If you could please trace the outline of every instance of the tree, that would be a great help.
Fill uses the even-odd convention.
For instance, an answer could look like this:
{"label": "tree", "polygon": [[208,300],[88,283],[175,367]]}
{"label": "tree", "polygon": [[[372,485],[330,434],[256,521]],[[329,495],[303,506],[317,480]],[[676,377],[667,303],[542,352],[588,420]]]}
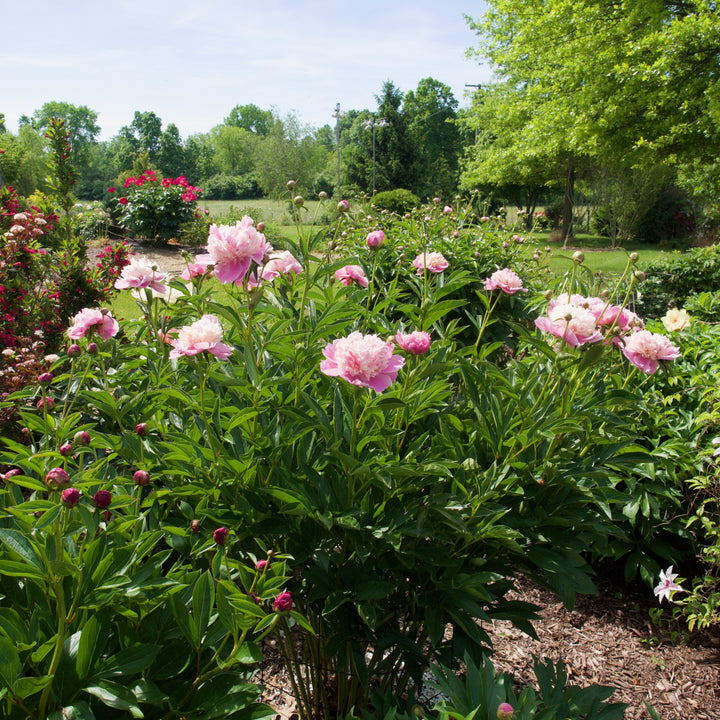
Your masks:
{"label": "tree", "polygon": [[459,172],[460,134],[456,121],[458,102],[453,95],[450,87],[432,78],[425,78],[420,81],[415,91],[409,91],[405,96],[403,103],[403,115],[407,118],[409,133],[416,151],[413,171],[414,183],[410,189],[420,197],[426,198],[437,193],[449,197],[455,193],[458,184]]}
{"label": "tree", "polygon": [[161,146],[162,134],[162,121],[154,112],[150,111],[143,112],[135,111],[133,119],[129,126],[123,126],[119,132],[119,136],[124,139],[134,155],[144,152],[148,154],[150,160],[154,162]]}
{"label": "tree", "polygon": [[[637,168],[659,162],[677,163],[710,162],[720,139],[720,91],[717,84],[717,49],[720,45],[720,24],[714,2],[703,0],[672,2],[663,0],[526,0],[488,0],[489,9],[479,22],[469,21],[482,39],[476,54],[488,59],[496,71],[497,81],[487,90],[486,99],[492,106],[497,146],[521,163],[530,158],[564,168],[566,204],[564,231],[566,237],[572,232],[567,210],[571,201],[577,163],[588,157]],[[468,173],[487,163],[488,153],[483,149],[467,162]],[[483,111],[478,109],[476,128]]]}
{"label": "tree", "polygon": [[236,105],[230,112],[227,118],[224,119],[223,124],[227,126],[231,126],[244,129],[257,135],[265,136],[269,135],[272,130],[276,120],[272,111],[268,110],[262,110],[257,106],[253,104],[247,104],[245,105]]}
{"label": "tree", "polygon": [[79,169],[85,165],[90,145],[96,142],[96,139],[100,132],[100,128],[97,124],[97,113],[84,105],[76,106],[69,102],[46,102],[40,109],[35,111],[29,120],[26,115],[21,118],[21,126],[25,124],[28,120],[34,129],[44,133],[50,128],[50,123],[52,118],[63,120],[65,129],[68,134],[72,155],[72,162]]}
{"label": "tree", "polygon": [[222,172],[233,176],[245,174],[251,171],[253,167],[256,148],[260,139],[252,132],[239,126],[223,124],[214,128],[211,133],[215,151],[214,162],[215,166]]}
{"label": "tree", "polygon": [[170,123],[163,132],[160,139],[160,145],[156,159],[158,169],[166,176],[171,177],[175,177],[183,175],[187,172],[186,166],[185,149],[178,128],[174,123]]}

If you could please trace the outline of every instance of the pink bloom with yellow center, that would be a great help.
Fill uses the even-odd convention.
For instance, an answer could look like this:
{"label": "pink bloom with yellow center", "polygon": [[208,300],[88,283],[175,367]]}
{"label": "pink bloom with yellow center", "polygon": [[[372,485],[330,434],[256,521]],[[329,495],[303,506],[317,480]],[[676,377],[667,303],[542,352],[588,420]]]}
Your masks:
{"label": "pink bloom with yellow center", "polygon": [[196,263],[210,264],[214,265],[214,273],[218,280],[224,284],[241,282],[250,268],[251,261],[261,265],[266,254],[272,251],[272,246],[266,241],[265,236],[254,227],[252,219],[248,216],[244,217],[233,226],[212,224],[210,228],[206,254],[196,256]]}
{"label": "pink bloom with yellow center", "polygon": [[151,264],[145,256],[141,256],[136,258],[132,258],[129,264],[123,268],[119,278],[115,281],[115,288],[120,289],[137,289],[150,288],[159,293],[165,293],[166,288],[163,282],[167,274],[157,270],[157,266]]}
{"label": "pink bloom with yellow center", "polygon": [[485,279],[484,288],[489,291],[500,290],[507,294],[514,294],[520,291],[526,292],[528,290],[523,288],[521,278],[513,271],[507,268],[495,271],[489,278]]}
{"label": "pink bloom with yellow center", "polygon": [[658,370],[660,361],[667,361],[677,359],[681,354],[678,348],[672,344],[670,340],[663,335],[644,330],[640,330],[624,338],[623,353],[631,363],[647,374],[652,374]]}
{"label": "pink bloom with yellow center", "polygon": [[217,316],[206,314],[200,320],[179,329],[178,336],[170,341],[173,348],[169,355],[170,358],[177,358],[181,356],[193,356],[203,352],[208,352],[222,360],[226,359],[233,353],[233,348],[222,342],[223,331]]}
{"label": "pink bloom with yellow center", "polygon": [[413,260],[412,264],[417,270],[417,275],[422,275],[425,270],[437,274],[442,272],[449,267],[449,263],[441,253],[435,252],[429,253],[421,253]]}
{"label": "pink bloom with yellow center", "polygon": [[67,332],[69,338],[74,339],[84,338],[86,334],[95,331],[104,339],[108,339],[116,335],[119,330],[119,325],[109,312],[96,308],[84,308],[73,317],[72,323]]}
{"label": "pink bloom with yellow center", "polygon": [[362,267],[358,265],[347,265],[335,271],[335,276],[343,285],[348,286],[356,283],[364,288],[368,288],[368,280]]}
{"label": "pink bloom with yellow center", "polygon": [[396,333],[395,340],[400,348],[414,355],[420,355],[425,353],[429,350],[431,343],[431,337],[429,333],[421,331],[415,331],[408,334]]}
{"label": "pink bloom with yellow center", "polygon": [[556,304],[548,308],[548,315],[535,319],[535,324],[539,329],[561,338],[571,346],[576,347],[586,344],[597,342],[603,338],[597,327],[595,316],[590,310],[573,304]]}
{"label": "pink bloom with yellow center", "polygon": [[363,387],[368,387],[378,392],[385,390],[397,377],[398,372],[405,362],[404,358],[393,354],[394,344],[375,335],[364,335],[357,331],[344,338],[338,339],[324,348],[323,353],[326,359],[320,363],[320,371],[329,376],[340,377],[352,384]]}

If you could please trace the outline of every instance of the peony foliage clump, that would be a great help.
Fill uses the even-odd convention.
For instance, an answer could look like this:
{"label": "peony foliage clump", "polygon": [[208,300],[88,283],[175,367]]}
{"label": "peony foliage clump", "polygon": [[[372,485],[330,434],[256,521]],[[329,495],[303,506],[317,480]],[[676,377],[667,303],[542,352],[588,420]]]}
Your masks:
{"label": "peony foliage clump", "polygon": [[[639,279],[630,258],[626,273],[606,288],[588,286],[579,260],[569,259],[569,273],[555,285],[542,262],[525,260],[511,235],[466,210],[430,206],[404,216],[369,217],[347,204],[332,228],[310,232],[298,222],[299,241],[272,248],[253,218],[211,227],[206,253],[189,259],[185,279],[172,277],[138,257],[124,269],[114,286],[137,297],[141,317],[127,322],[98,307],[68,317],[68,345],[51,363],[47,377],[14,393],[25,439],[3,444],[0,529],[2,714],[9,718],[113,717],[270,718],[275,713],[259,701],[257,669],[264,637],[271,635],[287,666],[301,718],[338,717],[379,708],[384,698],[409,711],[432,665],[443,678],[462,659],[468,667],[482,668],[493,651],[486,623],[502,617],[529,634],[538,608],[512,599],[514,577],[523,573],[549,588],[570,608],[577,593],[593,592],[593,559],[623,559],[648,582],[690,550],[675,545],[683,487],[681,433],[648,435],[646,422],[676,363],[682,363],[683,339],[643,325],[629,306]],[[492,691],[493,712],[519,701],[509,686]],[[607,700],[605,690],[588,693],[588,706]],[[607,705],[608,717],[621,717],[622,707]],[[568,679],[549,665],[547,676]]]}

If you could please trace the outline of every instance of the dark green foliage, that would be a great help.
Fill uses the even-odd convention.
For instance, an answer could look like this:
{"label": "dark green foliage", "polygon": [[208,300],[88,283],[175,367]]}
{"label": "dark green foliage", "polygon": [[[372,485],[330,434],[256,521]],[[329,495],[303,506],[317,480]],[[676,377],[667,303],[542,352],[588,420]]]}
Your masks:
{"label": "dark green foliage", "polygon": [[693,248],[686,252],[675,251],[666,254],[645,266],[646,280],[640,287],[641,299],[639,306],[646,315],[652,317],[661,317],[669,307],[681,307],[687,298],[695,294],[720,290],[720,246],[715,245],[707,247]]}

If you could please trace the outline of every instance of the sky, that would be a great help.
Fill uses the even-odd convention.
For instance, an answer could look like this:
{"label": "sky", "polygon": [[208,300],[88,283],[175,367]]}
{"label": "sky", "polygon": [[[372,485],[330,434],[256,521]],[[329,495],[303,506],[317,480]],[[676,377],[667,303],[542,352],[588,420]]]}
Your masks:
{"label": "sky", "polygon": [[0,113],[5,113],[7,130],[17,133],[19,116],[31,114],[49,100],[87,106],[98,114],[99,140],[108,140],[133,119],[134,111],[152,111],[161,118],[164,127],[174,122],[184,139],[221,123],[235,105],[254,104],[283,116],[293,112],[304,125],[332,125],[337,102],[342,110],[374,110],[384,82],[389,80],[403,92],[416,89],[419,81],[429,76],[449,86],[462,108],[469,103],[466,85],[488,82],[491,71],[465,52],[477,44],[477,36],[468,26],[463,15],[479,18],[484,8],[480,0],[366,0],[362,2],[255,0],[124,0],[117,2],[70,0],[49,3],[45,0],[0,0],[0,16],[3,26],[0,59],[4,80],[0,96]]}

